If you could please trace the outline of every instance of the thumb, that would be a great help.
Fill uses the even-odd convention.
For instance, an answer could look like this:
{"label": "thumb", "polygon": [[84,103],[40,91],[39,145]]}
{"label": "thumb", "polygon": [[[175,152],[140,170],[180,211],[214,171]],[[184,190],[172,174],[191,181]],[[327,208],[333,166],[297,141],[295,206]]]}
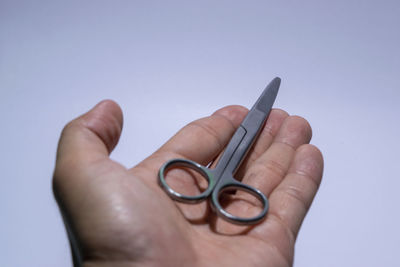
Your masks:
{"label": "thumb", "polygon": [[65,222],[73,253],[74,266],[80,266],[81,254],[76,236],[75,232],[77,231],[79,222],[76,218],[82,218],[82,214],[85,214],[86,210],[81,208],[87,187],[83,186],[90,176],[89,166],[108,165],[103,163],[108,159],[109,154],[116,145],[119,139],[122,129],[123,118],[121,109],[114,101],[106,100],[101,102],[88,112],[67,124],[63,129],[58,146],[56,164],[53,179],[53,188],[56,199],[59,205]]}
{"label": "thumb", "polygon": [[56,161],[56,165],[53,178],[53,189],[57,198],[67,192],[74,192],[77,187],[80,188],[86,177],[90,166],[107,166],[102,163],[109,159],[109,154],[116,145],[119,139],[122,129],[122,112],[119,106],[114,102],[109,100],[105,100],[96,105],[93,109],[67,124],[63,129],[58,146]]}
{"label": "thumb", "polygon": [[104,100],[96,105],[93,109],[67,124],[64,128],[61,135],[58,147],[57,156],[57,164],[62,163],[73,162],[79,165],[82,164],[86,164],[108,156],[111,152],[118,142],[122,129],[123,120],[121,108],[114,102],[110,100]]}

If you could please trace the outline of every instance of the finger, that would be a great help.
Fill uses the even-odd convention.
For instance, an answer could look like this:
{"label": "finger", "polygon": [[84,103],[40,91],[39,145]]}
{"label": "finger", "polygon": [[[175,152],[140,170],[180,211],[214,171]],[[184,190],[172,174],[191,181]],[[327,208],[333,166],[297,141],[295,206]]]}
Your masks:
{"label": "finger", "polygon": [[218,110],[208,117],[194,121],[187,125],[183,128],[156,152],[136,167],[154,168],[158,168],[167,160],[178,157],[192,160],[204,165],[208,164],[211,161],[221,152],[249,110],[240,106],[229,106]]}
{"label": "finger", "polygon": [[297,151],[288,173],[284,180],[281,183],[271,194],[270,199],[271,208],[270,212],[273,216],[277,216],[293,232],[294,236],[297,236],[298,231],[305,216],[319,187],[322,178],[323,168],[323,158],[321,152],[315,146],[309,145],[302,145]]}
{"label": "finger", "polygon": [[85,155],[95,151],[95,154],[108,155],[116,145],[119,139],[122,129],[123,118],[121,109],[114,101],[106,100],[99,103],[92,109],[83,115],[72,121],[65,126],[61,135],[58,147],[57,156],[60,157],[73,154],[78,155],[83,152],[89,152]]}
{"label": "finger", "polygon": [[235,173],[235,178],[239,180],[243,178],[246,172],[253,163],[268,149],[279,130],[284,120],[288,117],[288,113],[286,111],[279,109],[273,109],[270,113],[264,127],[253,146],[248,153],[248,155],[244,161],[241,165],[239,170]]}
{"label": "finger", "polygon": [[317,191],[321,181],[323,170],[323,158],[321,152],[315,146],[306,144],[300,147],[297,150],[287,175],[279,185],[271,194],[269,199],[270,203],[270,207],[265,222],[253,230],[252,234],[269,242],[275,242],[275,244],[280,251],[292,251],[289,249],[295,241],[302,222],[311,205],[313,199]]}
{"label": "finger", "polygon": [[189,124],[180,131],[159,150],[162,151],[168,151],[196,161],[202,164],[205,164],[212,160],[225,146],[247,113],[248,112],[246,108],[239,106],[230,106],[216,111],[209,117],[195,121]]}
{"label": "finger", "polygon": [[[308,143],[311,138],[311,127],[305,119],[297,116],[290,116],[285,119],[273,141],[269,148],[257,159],[253,163],[248,169],[242,181],[242,182],[250,185],[258,189],[267,196],[282,180],[285,176],[293,159],[296,149],[303,144]],[[258,200],[247,193],[239,190],[236,195],[232,197],[230,202],[226,209],[230,213],[244,217],[254,216],[261,211],[261,204]],[[221,220],[217,220],[216,229],[221,232],[239,232],[244,229],[239,227],[230,225]]]}
{"label": "finger", "polygon": [[121,133],[123,120],[122,116],[122,112],[119,106],[113,101],[107,100],[99,103],[91,110],[85,114],[67,124],[63,130],[60,139],[58,147],[56,166],[54,177],[54,183],[56,187],[62,187],[60,183],[65,184],[64,181],[68,175],[68,179],[78,179],[79,175],[74,175],[74,172],[80,170],[94,162],[97,162],[104,159],[108,159],[108,156],[117,143]]}
{"label": "finger", "polygon": [[278,133],[270,146],[248,169],[243,180],[244,183],[254,186],[268,196],[273,189],[278,185],[285,176],[288,170],[296,150],[298,147],[309,142],[312,135],[312,131],[308,122],[304,119],[298,116],[290,116],[285,119],[281,126]]}

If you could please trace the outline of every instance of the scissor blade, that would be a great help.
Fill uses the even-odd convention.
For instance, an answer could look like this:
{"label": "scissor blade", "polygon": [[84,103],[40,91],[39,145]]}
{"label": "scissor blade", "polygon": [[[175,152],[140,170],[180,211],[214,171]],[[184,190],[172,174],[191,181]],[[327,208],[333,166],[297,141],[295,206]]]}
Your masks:
{"label": "scissor blade", "polygon": [[252,109],[252,110],[256,109],[264,113],[268,114],[270,111],[276,98],[280,86],[281,80],[279,77],[276,77],[269,83],[259,98],[254,105]]}
{"label": "scissor blade", "polygon": [[222,156],[216,166],[216,177],[220,177],[224,171],[232,175],[242,161],[254,142],[269,114],[278,92],[280,82],[280,78],[276,78],[270,82],[252,108],[242,122],[240,126],[232,137]]}

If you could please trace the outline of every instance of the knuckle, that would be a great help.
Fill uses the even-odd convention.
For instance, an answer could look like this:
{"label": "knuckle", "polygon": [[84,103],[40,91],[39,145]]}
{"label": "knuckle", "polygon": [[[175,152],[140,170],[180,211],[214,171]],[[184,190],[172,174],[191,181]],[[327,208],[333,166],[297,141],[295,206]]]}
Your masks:
{"label": "knuckle", "polygon": [[295,203],[299,204],[294,206],[298,207],[304,211],[304,214],[308,209],[308,200],[303,190],[293,185],[289,186],[286,186],[277,190],[278,194],[280,192],[283,196],[282,200],[284,198],[291,200],[294,204]]}
{"label": "knuckle", "polygon": [[270,159],[261,164],[260,162],[260,166],[263,171],[267,173],[271,174],[271,173],[278,177],[282,177],[286,174],[287,170],[285,166],[279,162],[275,160]]}

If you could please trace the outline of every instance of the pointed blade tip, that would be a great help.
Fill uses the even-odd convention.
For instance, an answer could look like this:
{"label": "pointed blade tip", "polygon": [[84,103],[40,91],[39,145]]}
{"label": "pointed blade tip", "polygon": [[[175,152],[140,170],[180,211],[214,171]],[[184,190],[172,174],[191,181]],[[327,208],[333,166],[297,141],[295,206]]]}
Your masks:
{"label": "pointed blade tip", "polygon": [[263,93],[258,100],[255,105],[257,109],[266,113],[270,113],[269,112],[272,107],[274,103],[279,90],[281,79],[278,77],[276,77],[268,84]]}

